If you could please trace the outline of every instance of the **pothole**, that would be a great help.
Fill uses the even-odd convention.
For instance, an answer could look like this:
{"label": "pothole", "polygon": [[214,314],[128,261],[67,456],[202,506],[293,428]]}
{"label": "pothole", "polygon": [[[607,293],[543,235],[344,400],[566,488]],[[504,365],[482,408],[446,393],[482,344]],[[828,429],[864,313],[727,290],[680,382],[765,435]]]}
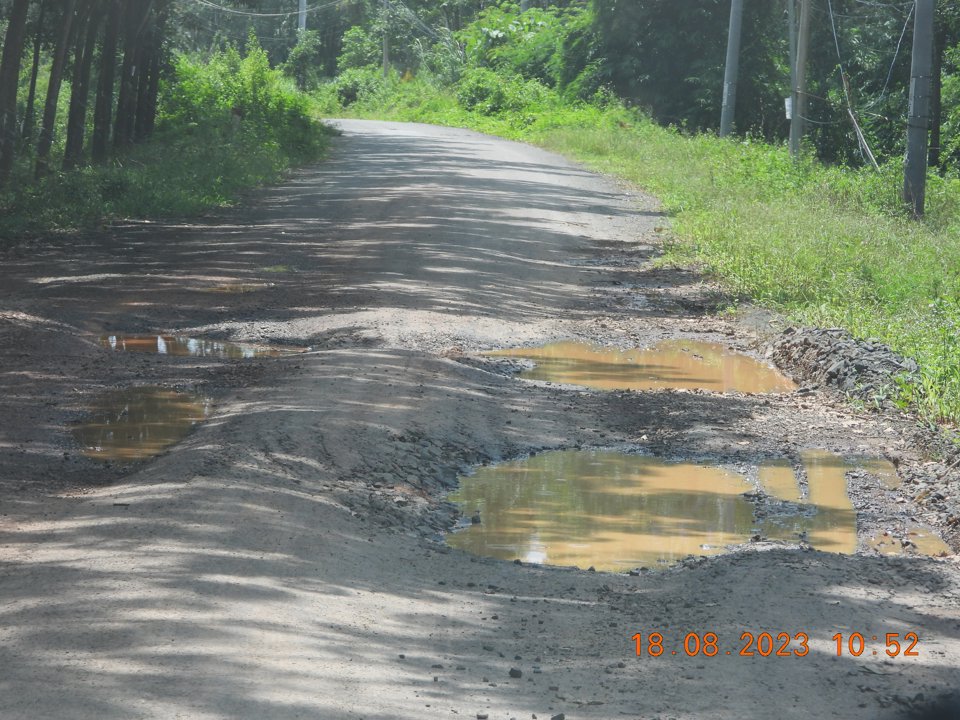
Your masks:
{"label": "pothole", "polygon": [[301,352],[295,348],[281,348],[243,343],[228,342],[199,338],[165,335],[106,335],[99,338],[100,345],[118,351],[140,353],[148,353],[174,356],[205,357],[223,359],[245,359],[259,357],[275,357]]}
{"label": "pothole", "polygon": [[209,411],[209,401],[203,397],[152,386],[141,386],[107,393],[96,399],[89,407],[89,418],[73,427],[73,436],[85,456],[102,460],[127,462],[150,458],[183,439],[196,424],[204,420]]}
{"label": "pothole", "polygon": [[536,348],[521,348],[488,352],[486,356],[518,358],[534,361],[536,366],[520,373],[520,378],[583,386],[603,390],[699,389],[716,392],[781,393],[795,391],[796,385],[780,372],[746,355],[732,351],[720,344],[681,340],[663,341],[648,350],[624,350],[601,347],[574,341],[559,342]]}
{"label": "pothole", "polygon": [[667,565],[689,556],[721,553],[729,545],[747,541],[754,525],[753,506],[743,495],[754,488],[742,476],[717,467],[668,462],[653,457],[606,451],[570,451],[547,452],[524,460],[481,468],[472,476],[461,478],[461,488],[450,496],[468,517],[479,511],[481,522],[448,535],[448,544],[472,553],[502,559],[614,571]]}
{"label": "pothole", "polygon": [[[792,544],[805,543],[821,551],[853,554],[858,550],[857,515],[847,492],[846,471],[884,462],[865,458],[849,462],[831,452],[812,450],[800,454],[807,482],[802,488],[792,463],[785,459],[766,462],[759,467],[758,480],[762,493],[744,476],[721,467],[611,451],[567,450],[547,452],[525,459],[482,468],[460,479],[460,488],[449,497],[472,522],[447,536],[447,544],[474,554],[508,560],[611,571],[668,566],[687,557],[720,554],[759,536]],[[951,550],[931,531],[914,529],[902,538],[892,535],[885,541],[864,541],[864,547],[887,553],[949,555]]]}

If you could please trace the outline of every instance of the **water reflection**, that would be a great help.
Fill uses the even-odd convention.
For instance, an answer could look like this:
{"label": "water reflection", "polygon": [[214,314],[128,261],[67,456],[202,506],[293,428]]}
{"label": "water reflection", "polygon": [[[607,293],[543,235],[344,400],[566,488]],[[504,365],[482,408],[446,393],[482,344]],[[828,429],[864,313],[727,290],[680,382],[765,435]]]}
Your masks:
{"label": "water reflection", "polygon": [[279,348],[242,343],[234,343],[205,339],[166,335],[109,335],[100,337],[100,344],[117,351],[178,356],[205,357],[223,359],[244,359],[258,357],[274,357],[299,351],[293,349]]}
{"label": "water reflection", "polygon": [[521,374],[521,378],[579,385],[604,390],[700,389],[718,392],[773,393],[794,391],[797,385],[776,370],[745,355],[730,351],[722,345],[682,340],[661,342],[651,349],[623,351],[615,348],[604,348],[574,341],[560,342],[537,348],[523,348],[494,351],[486,354],[492,356],[523,358],[536,361],[536,367]]}
{"label": "water reflection", "polygon": [[449,498],[459,504],[467,515],[479,509],[483,522],[447,536],[450,545],[481,555],[531,562],[615,570],[663,565],[691,555],[720,554],[726,545],[748,541],[753,524],[752,505],[741,495],[752,488],[743,477],[716,467],[667,462],[655,458],[604,451],[559,451],[546,453],[524,460],[479,469],[475,475],[461,479],[461,489]]}
{"label": "water reflection", "polygon": [[73,428],[74,440],[82,447],[85,455],[102,460],[129,461],[144,459],[155,455],[184,438],[194,425],[206,418],[210,402],[197,396],[157,387],[136,387],[104,394],[91,405],[89,419]]}

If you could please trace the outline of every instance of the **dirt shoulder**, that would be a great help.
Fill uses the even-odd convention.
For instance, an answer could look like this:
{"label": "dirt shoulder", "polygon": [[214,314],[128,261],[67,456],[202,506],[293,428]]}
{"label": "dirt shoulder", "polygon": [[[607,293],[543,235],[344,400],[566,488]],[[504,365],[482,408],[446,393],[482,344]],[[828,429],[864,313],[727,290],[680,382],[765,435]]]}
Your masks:
{"label": "dirt shoulder", "polygon": [[[9,252],[0,269],[0,716],[6,718],[421,718],[425,717],[716,718],[902,717],[960,686],[960,572],[955,558],[844,556],[761,540],[732,554],[633,575],[530,566],[467,556],[438,541],[456,518],[443,498],[459,474],[476,465],[556,448],[624,448],[679,460],[712,460],[755,479],[760,462],[822,448],[844,456],[895,457],[901,476],[944,489],[950,473],[928,464],[910,419],[858,410],[821,389],[771,396],[662,391],[605,393],[521,381],[476,359],[480,350],[570,338],[643,348],[663,339],[695,337],[756,354],[765,340],[747,321],[715,315],[717,291],[693,272],[654,267],[662,218],[653,200],[541,150],[454,129],[345,120],[331,157],[241,209],[187,223],[141,224]],[[211,416],[184,441],[147,464],[107,464],[83,456],[68,430],[100,390],[146,384],[199,392],[210,401]],[[170,333],[296,346],[305,352],[282,357],[228,360],[115,353],[98,340],[116,332]],[[890,491],[867,471],[849,475],[860,535],[925,522],[944,530],[950,515],[914,501],[915,482]],[[868,637],[917,632],[921,655],[889,659],[875,642],[860,656],[836,655],[835,632]],[[805,657],[743,657],[741,635],[764,632],[809,635]],[[672,655],[688,632],[719,635],[718,657]],[[663,633],[666,655],[636,657],[633,634]]]}

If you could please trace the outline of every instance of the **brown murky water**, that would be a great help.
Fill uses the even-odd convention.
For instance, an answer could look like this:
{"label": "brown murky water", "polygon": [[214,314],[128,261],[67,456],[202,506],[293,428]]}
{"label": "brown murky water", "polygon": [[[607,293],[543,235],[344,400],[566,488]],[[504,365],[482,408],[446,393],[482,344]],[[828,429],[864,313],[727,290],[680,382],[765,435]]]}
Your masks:
{"label": "brown murky water", "polygon": [[[762,523],[763,534],[771,539],[794,542],[803,537],[814,548],[825,551],[852,554],[858,547],[856,513],[847,491],[846,472],[855,469],[863,469],[877,476],[885,488],[894,489],[900,485],[896,469],[888,460],[873,458],[856,458],[849,461],[831,452],[810,449],[800,455],[809,481],[805,498],[802,493],[793,468],[787,461],[772,461],[761,466],[759,476],[760,484],[767,493],[781,500],[797,503],[796,512],[776,517]],[[918,527],[909,530],[907,538],[912,544],[905,544],[889,535],[865,540],[864,547],[876,549],[885,554],[917,553],[927,555],[953,554],[951,550],[931,529]]]}
{"label": "brown murky water", "polygon": [[523,348],[494,351],[486,354],[492,356],[523,358],[536,361],[536,367],[520,374],[521,378],[578,385],[604,390],[700,389],[717,392],[776,393],[794,391],[797,385],[776,370],[747,356],[729,350],[722,345],[682,340],[661,342],[651,349],[623,351],[615,348],[605,348],[572,341],[556,343],[537,348]]}
{"label": "brown murky water", "polygon": [[953,554],[952,550],[931,528],[917,525],[908,528],[905,536],[886,534],[877,535],[869,539],[867,546],[885,555],[899,555],[913,551],[920,554],[931,556],[947,556]]}
{"label": "brown murky water", "polygon": [[278,348],[241,343],[235,343],[168,335],[109,335],[100,337],[100,344],[117,351],[157,354],[175,356],[206,357],[228,359],[241,359],[259,357],[275,357],[296,352],[294,349]]}
{"label": "brown murky water", "polygon": [[449,498],[458,503],[469,516],[479,509],[483,522],[447,536],[450,545],[473,553],[500,558],[611,571],[664,565],[692,555],[718,554],[728,545],[748,541],[754,523],[752,505],[742,496],[752,488],[743,477],[716,467],[667,462],[655,458],[604,451],[561,451],[544,453],[528,459],[479,469],[475,475],[461,479],[461,488]]}
{"label": "brown murky water", "polygon": [[181,393],[158,387],[136,387],[104,394],[91,405],[89,419],[73,428],[74,440],[82,447],[85,455],[96,459],[127,462],[151,457],[183,439],[198,422],[204,420],[209,410],[209,401],[196,395]]}
{"label": "brown murky water", "polygon": [[858,458],[855,463],[861,468],[874,475],[880,480],[881,484],[885,489],[894,490],[900,487],[902,483],[898,475],[897,470],[893,463],[886,459],[868,458]]}
{"label": "brown murky water", "polygon": [[[803,539],[819,551],[854,554],[858,547],[856,512],[847,492],[846,471],[867,465],[886,470],[878,461],[862,459],[849,462],[834,453],[813,449],[800,454],[807,478],[806,493],[801,488],[792,465],[787,459],[767,462],[759,467],[759,483],[766,493],[786,503],[781,514],[758,521],[754,516],[754,507],[744,495],[754,488],[744,477],[715,466],[669,462],[655,458],[608,451],[569,451],[546,452],[531,458],[478,469],[474,475],[460,478],[460,489],[450,496],[468,517],[479,511],[482,522],[448,535],[448,544],[475,554],[503,559],[613,571],[667,565],[690,555],[717,555],[730,546],[747,542],[757,529],[770,539],[793,543]],[[913,546],[881,539],[881,552],[917,552],[936,556],[950,550],[932,531],[917,530],[908,537]]]}

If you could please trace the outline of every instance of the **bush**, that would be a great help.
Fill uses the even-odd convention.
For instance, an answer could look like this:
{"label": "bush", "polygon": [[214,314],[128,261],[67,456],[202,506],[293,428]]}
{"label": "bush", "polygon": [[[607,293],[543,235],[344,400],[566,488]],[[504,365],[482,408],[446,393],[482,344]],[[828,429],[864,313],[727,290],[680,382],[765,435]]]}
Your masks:
{"label": "bush", "polygon": [[156,133],[149,141],[136,145],[109,165],[50,174],[37,184],[25,184],[0,196],[0,233],[11,235],[94,226],[112,218],[183,215],[228,202],[240,189],[274,179],[289,165],[318,157],[326,146],[331,130],[312,119],[310,101],[279,71],[270,68],[265,52],[253,41],[244,56],[232,47],[214,54],[206,61],[191,56],[176,57],[172,72],[162,86]]}
{"label": "bush", "polygon": [[361,101],[369,99],[381,91],[384,84],[384,80],[381,69],[375,67],[352,68],[341,73],[332,84],[333,89],[340,106],[347,107]]}
{"label": "bush", "polygon": [[381,58],[381,47],[379,42],[368,34],[366,30],[358,25],[348,29],[343,35],[341,52],[337,59],[338,70],[342,73],[348,70],[368,67],[378,64]]}
{"label": "bush", "polygon": [[318,31],[302,30],[298,34],[298,42],[290,52],[286,61],[282,66],[282,70],[285,75],[294,79],[299,90],[306,91],[316,87],[319,83],[322,46],[322,42]]}

